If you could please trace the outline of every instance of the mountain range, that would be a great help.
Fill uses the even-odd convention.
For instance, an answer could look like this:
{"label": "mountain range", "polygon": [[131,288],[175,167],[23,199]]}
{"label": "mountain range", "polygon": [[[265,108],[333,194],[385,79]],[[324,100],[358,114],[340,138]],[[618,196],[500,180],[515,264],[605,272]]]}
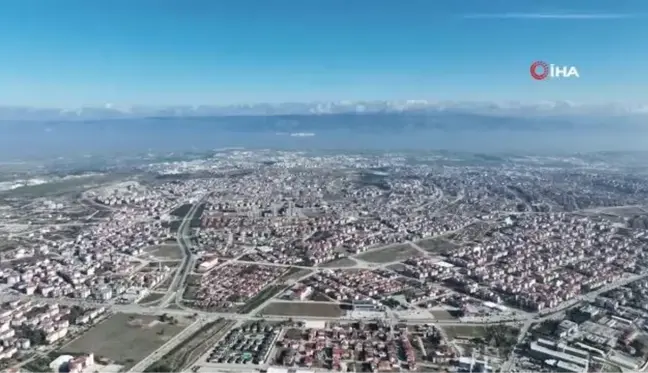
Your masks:
{"label": "mountain range", "polygon": [[476,102],[405,100],[403,101],[350,101],[299,103],[269,103],[230,105],[138,106],[120,106],[108,103],[102,106],[71,108],[44,108],[9,106],[0,106],[0,121],[25,121],[94,120],[150,118],[173,118],[227,116],[257,116],[302,115],[401,113],[431,114],[445,112],[503,116],[543,116],[620,115],[648,115],[648,105],[641,104],[633,105],[615,103],[601,104],[579,104],[566,101],[549,101],[533,103],[513,102]]}
{"label": "mountain range", "polygon": [[183,106],[158,108],[144,107],[118,107],[111,105],[73,110],[0,107],[0,159],[26,156],[45,157],[75,154],[138,152],[149,150],[174,151],[228,147],[315,149],[440,149],[470,151],[563,151],[648,150],[648,106],[608,104],[602,105],[581,105],[568,102],[516,103],[475,103],[412,101],[373,101],[369,102],[353,102],[239,105],[235,106]]}

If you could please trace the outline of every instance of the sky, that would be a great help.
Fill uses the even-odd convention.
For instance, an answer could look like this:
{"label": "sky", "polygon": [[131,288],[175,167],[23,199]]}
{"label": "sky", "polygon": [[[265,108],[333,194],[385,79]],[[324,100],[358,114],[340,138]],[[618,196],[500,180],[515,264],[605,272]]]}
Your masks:
{"label": "sky", "polygon": [[[118,0],[100,1],[78,0],[2,0],[0,14],[0,105],[72,108],[87,105],[210,105],[267,102],[428,99],[433,100],[569,100],[579,102],[648,102],[648,1],[644,0],[460,0]],[[534,60],[577,67],[580,78],[533,81],[528,68]]]}

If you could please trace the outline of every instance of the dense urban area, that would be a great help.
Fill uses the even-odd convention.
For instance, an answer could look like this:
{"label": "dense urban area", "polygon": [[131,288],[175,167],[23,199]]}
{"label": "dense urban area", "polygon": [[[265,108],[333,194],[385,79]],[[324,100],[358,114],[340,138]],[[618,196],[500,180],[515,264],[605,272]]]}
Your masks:
{"label": "dense urban area", "polygon": [[648,174],[645,170],[645,154],[610,153],[563,156],[494,155],[441,152],[350,153],[228,149],[202,154],[171,154],[114,160],[96,166],[69,164],[59,160],[42,166],[12,162],[0,166],[0,370],[10,372],[308,372],[329,371],[354,372],[637,372],[648,368]]}

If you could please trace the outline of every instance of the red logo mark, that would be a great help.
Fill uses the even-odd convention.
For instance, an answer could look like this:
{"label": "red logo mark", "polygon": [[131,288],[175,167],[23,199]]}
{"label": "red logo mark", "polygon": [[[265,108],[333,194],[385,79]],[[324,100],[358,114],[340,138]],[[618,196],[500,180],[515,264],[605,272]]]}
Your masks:
{"label": "red logo mark", "polygon": [[[530,73],[533,79],[538,80],[543,80],[547,78],[550,72],[550,69],[548,64],[542,61],[536,61],[531,64],[530,69]],[[540,72],[537,71],[540,70]]]}

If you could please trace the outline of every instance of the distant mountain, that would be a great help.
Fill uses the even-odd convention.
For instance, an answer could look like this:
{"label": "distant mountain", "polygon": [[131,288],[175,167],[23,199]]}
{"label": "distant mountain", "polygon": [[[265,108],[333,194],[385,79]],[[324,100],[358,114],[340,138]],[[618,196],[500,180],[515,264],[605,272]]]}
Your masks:
{"label": "distant mountain", "polygon": [[201,150],[225,147],[249,147],[307,149],[439,149],[470,151],[554,151],[648,150],[648,114],[642,106],[600,105],[596,106],[557,102],[533,104],[457,103],[430,103],[422,101],[394,102],[381,101],[368,103],[268,104],[223,107],[129,108],[86,108],[75,111],[0,107],[0,158],[35,157],[126,152]]}
{"label": "distant mountain", "polygon": [[136,106],[121,107],[110,104],[99,107],[86,107],[70,109],[16,107],[0,106],[0,121],[12,120],[41,121],[128,119],[157,117],[174,118],[197,117],[240,116],[310,115],[400,113],[414,112],[419,114],[426,113],[441,113],[445,112],[508,116],[603,115],[648,115],[648,105],[629,105],[615,104],[585,105],[564,101],[531,103],[511,102],[433,102],[425,100],[407,100],[405,101],[350,101],[303,103],[290,103],[270,104],[266,103],[242,105],[214,106],[201,105],[195,106],[166,106],[162,107]]}

